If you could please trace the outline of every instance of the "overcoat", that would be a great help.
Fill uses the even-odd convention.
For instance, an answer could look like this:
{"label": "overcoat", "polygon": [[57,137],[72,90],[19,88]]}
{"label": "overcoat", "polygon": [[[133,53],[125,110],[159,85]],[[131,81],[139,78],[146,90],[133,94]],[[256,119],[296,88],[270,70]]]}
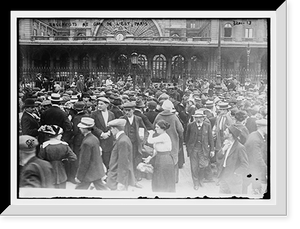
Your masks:
{"label": "overcoat", "polygon": [[69,142],[72,137],[71,135],[72,133],[72,124],[70,120],[68,118],[67,113],[62,110],[61,109],[61,108],[55,105],[52,105],[51,107],[41,114],[41,125],[56,125],[62,128],[64,132],[63,135],[63,137],[64,141]]}
{"label": "overcoat", "polygon": [[38,132],[39,127],[39,123],[37,119],[36,119],[26,112],[23,112],[21,120],[21,126],[22,134],[25,135],[29,135],[35,137],[37,137],[39,133]]}
{"label": "overcoat", "polygon": [[[95,122],[95,127],[94,125],[92,133],[99,139],[101,147],[104,153],[105,152],[111,152],[111,151],[113,147],[114,138],[112,134],[106,139],[101,139],[100,137],[103,132],[107,132],[109,129],[108,125],[107,127],[106,125],[101,111],[99,110],[98,110],[91,113],[91,118],[93,118]],[[115,119],[115,118],[114,114],[110,111],[108,109],[108,118],[107,122],[111,121],[111,120]]]}
{"label": "overcoat", "polygon": [[[214,151],[214,140],[212,134],[211,126],[210,123],[206,122],[203,122],[202,126],[202,130],[201,139],[203,152],[206,157],[208,157],[211,151]],[[197,126],[196,121],[193,122],[188,124],[186,134],[186,144],[187,154],[189,155],[193,152],[197,138],[198,127]]]}
{"label": "overcoat", "polygon": [[21,168],[20,173],[19,187],[38,188],[54,188],[54,176],[53,169],[50,163],[35,156],[34,156]]}
{"label": "overcoat", "polygon": [[176,114],[173,113],[168,110],[165,110],[158,114],[155,120],[153,125],[155,126],[158,121],[163,120],[169,123],[171,125],[170,126],[166,131],[169,136],[170,136],[172,143],[172,147],[171,154],[173,158],[175,166],[178,162],[178,157],[179,149],[179,140],[182,139],[183,139],[183,133],[184,131],[183,126]]}
{"label": "overcoat", "polygon": [[55,181],[55,184],[59,184],[63,183],[67,181],[67,176],[63,161],[64,160],[74,161],[77,160],[77,157],[67,143],[63,141],[57,140],[52,140],[52,139],[47,141],[42,144],[38,156],[42,159],[50,162],[53,168]]}
{"label": "overcoat", "polygon": [[258,131],[255,131],[250,134],[249,135],[247,140],[245,144],[246,151],[249,159],[249,169],[251,174],[255,176],[259,176],[259,178],[264,179],[266,178],[267,166],[265,161],[264,160],[266,157],[267,150],[266,146],[266,142],[264,140],[262,136]]}
{"label": "overcoat", "polygon": [[135,183],[135,179],[133,167],[133,150],[131,141],[128,136],[124,133],[122,133],[118,138],[115,143],[112,151],[111,156],[109,167],[107,182],[108,187],[113,190],[117,188],[117,183],[121,183],[122,184],[127,188],[129,185],[134,186],[136,182]]}
{"label": "overcoat", "polygon": [[141,112],[142,111],[135,110],[134,113],[134,115],[138,116],[142,118],[143,122],[145,125],[148,131],[149,130],[154,130],[152,123],[149,121],[148,117]]}
{"label": "overcoat", "polygon": [[217,156],[220,161],[219,166],[219,171],[218,175],[219,179],[225,181],[228,185],[230,187],[236,186],[240,186],[240,191],[242,191],[242,180],[246,177],[248,168],[249,167],[248,158],[245,147],[237,140],[235,140],[228,154],[228,156],[226,162],[226,167],[223,166],[226,154],[226,151],[223,155],[221,150],[219,151]]}
{"label": "overcoat", "polygon": [[76,177],[81,181],[86,182],[86,183],[95,181],[103,178],[105,175],[104,167],[101,155],[99,146],[100,146],[98,138],[91,133],[88,133],[84,138],[81,145],[80,150],[79,165]]}

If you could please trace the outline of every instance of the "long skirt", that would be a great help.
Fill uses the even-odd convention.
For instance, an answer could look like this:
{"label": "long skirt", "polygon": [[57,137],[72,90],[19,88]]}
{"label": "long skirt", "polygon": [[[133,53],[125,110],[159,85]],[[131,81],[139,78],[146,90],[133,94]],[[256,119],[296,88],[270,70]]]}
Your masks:
{"label": "long skirt", "polygon": [[152,179],[152,191],[155,192],[175,192],[175,167],[173,159],[170,152],[166,152],[157,152],[157,155],[155,156],[154,169]]}

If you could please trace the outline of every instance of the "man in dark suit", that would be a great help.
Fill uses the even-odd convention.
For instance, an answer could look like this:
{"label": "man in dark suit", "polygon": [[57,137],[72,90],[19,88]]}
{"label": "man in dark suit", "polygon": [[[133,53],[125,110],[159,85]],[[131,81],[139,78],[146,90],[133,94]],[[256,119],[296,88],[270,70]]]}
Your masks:
{"label": "man in dark suit", "polygon": [[156,112],[157,103],[154,101],[149,101],[147,105],[148,105],[148,111],[144,113],[144,114],[153,125],[155,119],[158,114],[157,110]]}
{"label": "man in dark suit", "polygon": [[211,126],[209,121],[205,122],[204,120],[205,116],[202,110],[196,110],[195,114],[193,115],[194,121],[188,124],[186,134],[186,140],[187,152],[190,158],[191,170],[194,187],[195,190],[198,190],[200,186],[204,186],[202,184],[204,177],[206,169],[210,170],[210,157],[214,157],[214,142],[212,134]]}
{"label": "man in dark suit", "polygon": [[65,142],[70,142],[70,141],[72,137],[72,124],[70,120],[68,118],[67,113],[62,110],[59,106],[59,105],[61,101],[60,94],[54,93],[53,94],[52,92],[50,102],[51,100],[51,107],[41,114],[41,125],[56,125],[62,128],[63,129],[63,133],[62,140],[67,141]]}
{"label": "man in dark suit", "polygon": [[39,118],[34,112],[35,107],[36,107],[34,99],[30,98],[28,98],[25,100],[24,107],[24,111],[21,120],[21,126],[22,134],[25,135],[29,135],[35,137],[39,136],[38,135],[39,123]]}
{"label": "man in dark suit", "polygon": [[91,116],[95,121],[95,126],[93,129],[92,133],[99,139],[100,143],[100,145],[103,151],[102,156],[103,162],[107,169],[109,168],[109,164],[111,153],[113,146],[114,138],[110,131],[110,129],[107,124],[111,120],[115,119],[115,117],[113,113],[107,109],[110,103],[110,102],[107,98],[103,97],[99,97],[97,100],[97,110],[93,112],[92,112]]}
{"label": "man in dark suit", "polygon": [[142,110],[145,106],[142,100],[137,100],[135,106],[134,115],[141,117],[145,126],[146,126],[147,130],[154,130],[152,123],[151,123],[146,115],[144,115],[143,110]]}
{"label": "man in dark suit", "polygon": [[246,177],[249,164],[248,162],[248,158],[245,147],[239,142],[238,138],[240,134],[240,130],[233,125],[229,125],[224,131],[224,145],[218,153],[217,157],[220,161],[219,168],[219,175],[218,173],[220,188],[220,193],[229,194],[242,194],[242,188],[243,178]]}
{"label": "man in dark suit", "polygon": [[114,145],[111,156],[110,164],[108,173],[107,182],[107,186],[112,190],[116,190],[120,191],[127,190],[129,185],[134,186],[136,185],[136,182],[134,174],[133,165],[133,158],[132,154],[133,150],[132,144],[129,138],[124,131],[124,127],[126,123],[126,119],[116,119],[109,122],[108,124],[111,128],[111,133],[115,136],[116,142]]}
{"label": "man in dark suit", "polygon": [[100,144],[98,138],[92,134],[92,129],[95,124],[94,119],[87,117],[83,117],[78,125],[80,130],[84,136],[80,149],[79,165],[75,179],[77,183],[76,189],[88,189],[93,182],[94,187],[98,190],[108,190],[102,179],[104,179],[105,175],[104,165],[102,160],[100,148]]}
{"label": "man in dark suit", "polygon": [[142,161],[143,154],[142,153],[142,149],[143,143],[144,145],[149,134],[142,120],[143,119],[138,116],[134,115],[135,103],[133,102],[129,102],[124,104],[123,105],[125,115],[120,117],[121,118],[127,120],[126,124],[124,128],[125,134],[128,136],[132,143],[133,147],[133,163],[135,176],[138,182],[142,179],[142,175],[140,171],[136,169],[137,165]]}

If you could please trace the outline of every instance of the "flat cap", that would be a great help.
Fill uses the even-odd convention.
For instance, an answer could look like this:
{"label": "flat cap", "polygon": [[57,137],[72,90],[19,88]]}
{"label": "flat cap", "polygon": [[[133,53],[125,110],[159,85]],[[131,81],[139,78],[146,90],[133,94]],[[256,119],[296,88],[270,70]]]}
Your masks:
{"label": "flat cap", "polygon": [[126,120],[124,119],[115,119],[113,120],[109,122],[108,121],[108,126],[112,127],[125,126],[126,124]]}
{"label": "flat cap", "polygon": [[123,104],[123,108],[134,108],[135,106],[135,102],[128,102]]}
{"label": "flat cap", "polygon": [[110,104],[110,100],[105,97],[101,97],[103,96],[99,97],[98,96],[97,100],[100,101]]}

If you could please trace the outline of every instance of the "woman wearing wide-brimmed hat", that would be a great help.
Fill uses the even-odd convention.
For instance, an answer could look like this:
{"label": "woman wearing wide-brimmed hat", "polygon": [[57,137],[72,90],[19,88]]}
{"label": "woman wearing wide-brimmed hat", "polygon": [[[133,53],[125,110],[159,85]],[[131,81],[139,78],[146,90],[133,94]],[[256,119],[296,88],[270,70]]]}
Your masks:
{"label": "woman wearing wide-brimmed hat", "polygon": [[63,132],[62,128],[56,125],[44,125],[40,127],[39,131],[44,133],[49,140],[48,140],[41,144],[40,151],[38,155],[40,158],[50,162],[54,170],[55,184],[54,183],[55,188],[65,189],[66,187],[67,176],[63,162],[63,160],[68,160],[73,161],[77,160],[77,157],[67,143],[61,140],[61,137]]}

